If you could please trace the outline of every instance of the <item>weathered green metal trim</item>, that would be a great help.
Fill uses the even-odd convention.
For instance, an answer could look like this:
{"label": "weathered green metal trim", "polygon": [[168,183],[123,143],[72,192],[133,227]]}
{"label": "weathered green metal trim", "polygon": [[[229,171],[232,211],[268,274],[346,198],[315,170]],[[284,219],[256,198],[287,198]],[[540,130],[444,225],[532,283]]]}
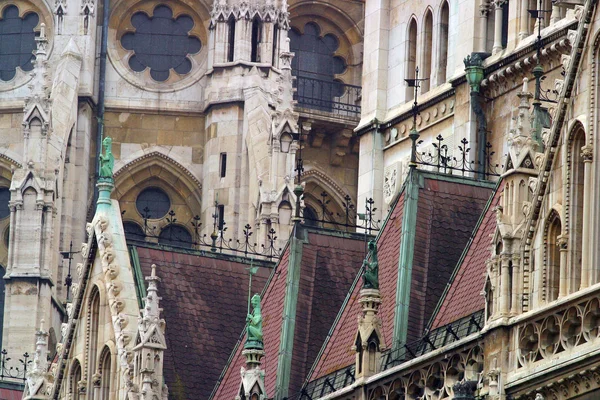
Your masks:
{"label": "weathered green metal trim", "polygon": [[402,220],[397,284],[396,291],[394,319],[393,340],[392,347],[396,348],[406,343],[408,318],[412,272],[414,253],[416,222],[418,206],[419,189],[423,184],[423,178],[416,169],[411,168],[407,177]]}
{"label": "weathered green metal trim", "polygon": [[130,261],[133,268],[135,283],[136,294],[138,299],[138,303],[141,309],[144,307],[143,303],[146,296],[146,288],[144,284],[144,279],[139,260],[139,257],[136,246],[130,246],[129,249]]}
{"label": "weathered green metal trim", "polygon": [[275,393],[274,400],[281,400],[288,397],[295,327],[301,264],[305,230],[297,223],[290,238],[290,253],[288,261],[288,268],[286,280],[286,290],[284,300],[284,305],[277,368]]}

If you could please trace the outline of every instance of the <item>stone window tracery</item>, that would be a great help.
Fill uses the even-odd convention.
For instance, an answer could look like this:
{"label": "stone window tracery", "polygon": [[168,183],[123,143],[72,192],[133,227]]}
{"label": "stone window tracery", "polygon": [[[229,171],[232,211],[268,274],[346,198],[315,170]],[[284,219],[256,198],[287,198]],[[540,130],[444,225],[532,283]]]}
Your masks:
{"label": "stone window tracery", "polygon": [[321,36],[321,30],[315,22],[309,22],[304,25],[303,33],[293,28],[289,31],[290,45],[290,51],[294,52],[295,56],[292,60],[292,69],[298,79],[297,88],[298,97],[300,106],[325,111],[330,111],[332,107],[331,103],[335,97],[343,96],[344,88],[340,80],[336,76],[344,73],[347,68],[346,61],[335,53],[340,45],[339,39],[334,35],[330,33]]}
{"label": "stone window tracery", "polygon": [[188,74],[192,68],[192,62],[188,55],[196,54],[201,50],[202,44],[199,38],[189,34],[194,25],[194,21],[190,16],[183,14],[174,18],[172,9],[165,5],[159,5],[154,8],[152,16],[139,11],[131,16],[131,24],[136,31],[125,33],[121,38],[121,44],[125,50],[134,51],[128,60],[129,67],[136,72],[141,72],[148,68],[153,79],[159,82],[165,82],[173,72],[180,75]]}
{"label": "stone window tracery", "polygon": [[24,72],[33,70],[32,62],[35,58],[32,53],[36,49],[35,34],[34,28],[38,25],[39,19],[38,13],[30,12],[24,15],[19,15],[19,9],[14,5],[9,5],[2,10],[0,22],[0,80],[5,81],[11,81],[15,76],[18,67]]}

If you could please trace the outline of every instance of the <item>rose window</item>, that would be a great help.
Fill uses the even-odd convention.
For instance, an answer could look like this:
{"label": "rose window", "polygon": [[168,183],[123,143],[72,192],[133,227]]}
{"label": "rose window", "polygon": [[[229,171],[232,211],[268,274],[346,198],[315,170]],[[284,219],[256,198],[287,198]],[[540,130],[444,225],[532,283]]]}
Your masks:
{"label": "rose window", "polygon": [[172,9],[164,5],[159,5],[153,9],[152,16],[139,11],[131,16],[131,24],[136,31],[125,33],[121,38],[121,44],[124,49],[134,52],[129,58],[129,67],[136,72],[141,72],[149,68],[150,75],[155,81],[164,82],[173,74],[184,75],[189,73],[192,68],[192,62],[189,56],[196,54],[201,50],[202,44],[199,38],[189,34],[194,26],[194,21],[189,15],[183,14],[174,18]]}

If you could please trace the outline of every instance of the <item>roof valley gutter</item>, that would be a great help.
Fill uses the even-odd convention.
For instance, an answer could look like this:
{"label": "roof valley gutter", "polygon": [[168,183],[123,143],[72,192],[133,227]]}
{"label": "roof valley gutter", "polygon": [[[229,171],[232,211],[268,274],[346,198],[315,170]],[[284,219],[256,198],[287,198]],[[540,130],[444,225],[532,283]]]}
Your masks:
{"label": "roof valley gutter", "polygon": [[301,228],[297,222],[294,227],[294,233],[290,238],[290,251],[286,281],[286,290],[284,300],[284,305],[277,368],[274,400],[281,400],[288,397],[293,349],[297,307],[299,292],[299,283],[300,279],[303,244],[306,239],[306,230]]}
{"label": "roof valley gutter", "polygon": [[[99,174],[99,165],[100,155],[102,151],[102,143],[104,132],[105,97],[106,73],[107,48],[110,7],[110,0],[103,0],[103,18],[100,56],[99,65],[99,76],[98,109],[97,119],[98,123],[96,138],[96,157],[94,182],[97,181]],[[94,185],[94,199],[93,210],[95,210],[98,197],[98,189],[96,185]]]}
{"label": "roof valley gutter", "polygon": [[447,283],[441,296],[426,326],[426,330],[429,331],[448,293],[450,288],[463,264],[465,258],[471,247],[476,236],[491,205],[502,182],[502,178],[500,178],[490,196],[476,224],[466,245],[463,250],[450,278]]}
{"label": "roof valley gutter", "polygon": [[[360,268],[337,314],[335,319],[330,328],[321,348],[312,365],[302,386],[303,390],[308,385],[321,357],[322,357],[348,303],[349,303],[353,293],[363,274],[365,266],[363,262]],[[398,194],[390,205],[390,209],[386,218],[377,235],[374,240],[378,242],[380,237],[384,230],[403,193],[405,193],[407,181],[405,179]]]}
{"label": "roof valley gutter", "polygon": [[408,176],[402,220],[398,270],[395,304],[392,348],[395,349],[406,343],[411,281],[415,242],[419,192],[420,182],[421,177],[416,168],[411,168]]}

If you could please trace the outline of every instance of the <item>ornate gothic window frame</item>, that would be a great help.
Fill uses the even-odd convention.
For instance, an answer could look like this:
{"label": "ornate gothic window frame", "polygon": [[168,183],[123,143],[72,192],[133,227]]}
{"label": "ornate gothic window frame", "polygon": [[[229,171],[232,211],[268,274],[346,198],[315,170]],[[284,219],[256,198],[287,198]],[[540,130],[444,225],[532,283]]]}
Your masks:
{"label": "ornate gothic window frame", "polygon": [[[188,0],[174,0],[167,3],[159,0],[149,0],[147,1],[124,1],[117,5],[111,14],[109,24],[109,38],[108,53],[110,62],[120,76],[134,86],[142,90],[154,92],[174,92],[189,87],[200,79],[206,73],[209,43],[207,22],[211,19],[209,13],[201,3]],[[197,37],[201,43],[201,48],[198,53],[187,55],[192,63],[191,72],[181,75],[172,73],[166,81],[155,81],[150,75],[150,69],[148,68],[141,72],[135,72],[129,66],[129,59],[135,52],[125,49],[121,43],[122,36],[135,30],[131,22],[131,17],[140,11],[152,17],[155,8],[160,5],[167,5],[173,13],[173,19],[185,14],[193,19],[194,25],[188,35]]]}
{"label": "ornate gothic window frame", "polygon": [[[32,12],[37,14],[39,18],[38,25],[33,29],[36,33],[40,32],[42,22],[46,26],[45,31],[48,42],[46,50],[48,59],[51,56],[53,47],[54,37],[54,20],[52,12],[48,9],[45,2],[34,2],[27,0],[17,0],[15,1],[10,1],[0,5],[0,19],[3,14],[5,9],[10,6],[16,6],[19,11],[19,16],[22,17]],[[10,81],[4,81],[0,80],[0,92],[12,91],[25,85],[30,82],[32,78],[31,71],[23,71],[17,67],[15,76]]]}

